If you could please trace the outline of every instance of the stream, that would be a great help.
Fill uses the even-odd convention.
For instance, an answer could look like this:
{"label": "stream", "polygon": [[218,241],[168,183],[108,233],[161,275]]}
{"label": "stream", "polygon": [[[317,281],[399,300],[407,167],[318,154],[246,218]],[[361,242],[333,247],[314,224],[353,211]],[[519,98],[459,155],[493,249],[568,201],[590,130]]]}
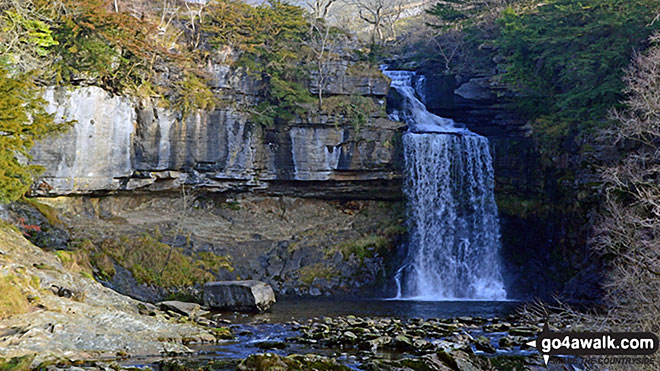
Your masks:
{"label": "stream", "polygon": [[[397,319],[404,323],[410,321],[458,319],[464,321],[481,319],[486,324],[505,320],[521,302],[514,301],[481,301],[473,300],[451,301],[426,301],[366,299],[310,298],[286,297],[280,299],[268,312],[259,314],[229,313],[220,313],[221,318],[232,323],[227,325],[236,337],[232,340],[226,340],[216,344],[190,345],[196,354],[186,357],[175,358],[187,362],[210,362],[227,361],[227,368],[217,367],[216,369],[235,369],[236,362],[253,354],[268,352],[286,356],[292,354],[315,354],[330,357],[356,370],[360,370],[360,363],[365,359],[362,351],[354,347],[332,346],[317,344],[301,343],[295,340],[301,337],[300,327],[317,323],[323,323],[326,318],[341,318],[352,317],[367,319]],[[468,331],[472,337],[486,336],[495,346],[501,337],[506,336],[507,332],[484,332],[479,325]],[[133,359],[123,362],[123,366],[147,368],[156,364],[161,358],[151,358]],[[405,352],[379,350],[369,356],[384,359],[398,359],[411,356]],[[497,349],[496,355],[525,355],[531,352],[516,347],[507,350]],[[443,339],[430,336],[426,340],[439,342]],[[487,354],[473,347],[474,354]]]}

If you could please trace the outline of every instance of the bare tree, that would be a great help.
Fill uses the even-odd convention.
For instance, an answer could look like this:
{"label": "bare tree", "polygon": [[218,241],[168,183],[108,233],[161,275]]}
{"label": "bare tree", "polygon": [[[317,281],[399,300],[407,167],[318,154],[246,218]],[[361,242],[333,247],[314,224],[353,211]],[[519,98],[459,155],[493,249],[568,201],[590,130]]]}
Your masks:
{"label": "bare tree", "polygon": [[309,44],[310,48],[314,54],[316,67],[316,81],[318,89],[317,93],[319,109],[323,109],[323,94],[328,83],[331,67],[330,63],[331,61],[329,57],[331,52],[328,47],[330,35],[330,28],[320,22],[312,22],[312,30]]}
{"label": "bare tree", "polygon": [[311,14],[311,18],[314,20],[327,20],[331,9],[334,4],[337,3],[337,0],[304,0]]}
{"label": "bare tree", "polygon": [[360,19],[370,25],[372,29],[371,38],[373,44],[382,44],[385,40],[385,30],[390,30],[395,35],[394,29],[395,23],[399,20],[404,9],[405,0],[345,0],[350,4],[356,7]]}
{"label": "bare tree", "polygon": [[463,38],[463,34],[454,30],[441,34],[434,35],[429,38],[442,58],[445,66],[445,73],[450,73],[453,62],[457,57],[459,59],[464,46]]}
{"label": "bare tree", "polygon": [[338,54],[334,51],[337,47],[337,41],[336,37],[332,32],[328,20],[332,6],[338,1],[336,0],[305,0],[309,10],[310,36],[307,45],[312,52],[314,57],[315,71],[315,78],[318,90],[317,93],[319,110],[323,109],[323,95],[325,90],[334,71],[332,65]]}
{"label": "bare tree", "polygon": [[639,55],[625,77],[627,98],[625,109],[614,111],[611,116],[615,124],[602,132],[601,142],[606,146],[613,146],[620,158],[609,163],[601,169],[600,174],[604,181],[603,191],[605,200],[600,220],[596,227],[595,245],[599,253],[608,258],[610,268],[604,284],[610,308],[607,316],[623,329],[650,328],[660,322],[660,182],[660,83],[660,33],[651,38],[652,45],[644,55]]}

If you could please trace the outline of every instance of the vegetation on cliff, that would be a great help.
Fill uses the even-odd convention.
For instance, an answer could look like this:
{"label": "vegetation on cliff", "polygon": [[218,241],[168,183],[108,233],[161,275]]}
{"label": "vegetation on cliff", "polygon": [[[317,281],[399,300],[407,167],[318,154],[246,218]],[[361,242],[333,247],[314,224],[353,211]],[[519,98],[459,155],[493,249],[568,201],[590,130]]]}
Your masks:
{"label": "vegetation on cliff", "polygon": [[660,34],[655,34],[651,39],[653,43],[650,49],[636,57],[633,66],[627,70],[624,78],[626,98],[623,107],[612,112],[613,125],[602,132],[599,140],[614,146],[618,154],[617,158],[601,168],[600,173],[604,183],[604,209],[596,226],[595,245],[607,262],[610,272],[605,283],[608,301],[611,305],[611,310],[608,314],[608,321],[632,330],[647,329],[657,325],[660,315],[660,256],[660,169],[660,76]]}
{"label": "vegetation on cliff", "polygon": [[231,47],[241,52],[238,63],[261,80],[265,98],[252,112],[252,117],[259,123],[271,125],[278,119],[288,121],[304,113],[304,103],[310,103],[313,99],[304,84],[307,78],[308,66],[303,63],[309,53],[305,41],[308,37],[309,27],[302,8],[275,0],[263,5],[251,6],[241,1],[231,0],[219,0],[211,4],[202,27],[203,31],[209,35],[208,42],[215,48]]}
{"label": "vegetation on cliff", "polygon": [[533,122],[535,134],[548,156],[555,156],[562,151],[562,146],[568,137],[580,136],[584,132],[589,133],[591,128],[605,125],[606,113],[623,98],[623,71],[629,64],[634,51],[645,49],[648,37],[660,24],[652,22],[660,8],[656,1],[642,0],[592,0],[577,2],[570,0],[553,0],[539,5],[522,2],[517,8],[507,8],[499,19],[500,33],[496,43],[505,60],[500,67],[504,72],[502,79],[522,94],[515,100],[516,108]]}
{"label": "vegetation on cliff", "polygon": [[67,127],[68,123],[55,123],[52,116],[47,113],[45,109],[46,102],[41,98],[40,90],[35,84],[30,74],[13,74],[6,68],[0,64],[0,204],[15,200],[22,196],[29,188],[32,183],[34,175],[38,173],[39,167],[24,164],[29,157],[29,151],[35,141],[40,139],[49,134],[60,131]]}

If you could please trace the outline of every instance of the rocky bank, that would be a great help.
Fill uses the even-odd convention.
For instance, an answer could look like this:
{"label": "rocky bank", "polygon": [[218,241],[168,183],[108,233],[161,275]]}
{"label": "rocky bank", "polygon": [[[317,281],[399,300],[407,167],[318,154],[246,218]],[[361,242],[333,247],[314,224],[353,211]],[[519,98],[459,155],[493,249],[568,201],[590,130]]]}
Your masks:
{"label": "rocky bank", "polygon": [[77,270],[65,267],[62,259],[52,252],[47,252],[33,245],[22,236],[20,232],[0,222],[0,277],[3,296],[2,312],[0,318],[0,353],[5,359],[34,354],[30,359],[33,366],[49,360],[68,360],[112,358],[143,355],[157,356],[192,352],[185,344],[192,342],[215,342],[215,337],[212,332],[191,324],[165,320],[164,315],[149,315],[144,304],[105,287],[90,277]]}

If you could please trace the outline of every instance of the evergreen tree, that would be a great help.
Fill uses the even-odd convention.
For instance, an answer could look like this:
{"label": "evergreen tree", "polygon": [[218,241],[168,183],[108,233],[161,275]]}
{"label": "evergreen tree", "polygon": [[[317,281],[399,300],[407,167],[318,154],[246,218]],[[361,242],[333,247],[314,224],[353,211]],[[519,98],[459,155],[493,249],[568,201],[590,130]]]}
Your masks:
{"label": "evergreen tree", "polygon": [[0,203],[6,203],[18,199],[29,189],[34,177],[40,170],[38,166],[25,164],[30,157],[29,152],[35,141],[50,133],[61,131],[68,127],[70,123],[55,124],[53,117],[45,111],[46,102],[43,98],[39,88],[35,85],[31,76],[23,74],[12,77],[7,69],[0,65]]}

